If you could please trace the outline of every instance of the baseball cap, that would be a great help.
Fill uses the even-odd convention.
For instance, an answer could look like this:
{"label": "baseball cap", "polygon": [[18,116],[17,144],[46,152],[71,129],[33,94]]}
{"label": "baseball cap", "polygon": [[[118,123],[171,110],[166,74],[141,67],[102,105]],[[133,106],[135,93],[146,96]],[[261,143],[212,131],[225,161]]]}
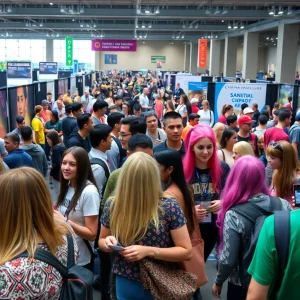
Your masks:
{"label": "baseball cap", "polygon": [[22,123],[24,121],[24,117],[22,116],[17,116],[16,119],[17,124],[18,123]]}
{"label": "baseball cap", "polygon": [[300,111],[299,109],[296,113],[295,120],[298,121],[300,120]]}
{"label": "baseball cap", "polygon": [[243,113],[244,115],[255,112],[251,109],[252,108],[247,107],[243,110]]}
{"label": "baseball cap", "polygon": [[252,123],[252,119],[248,116],[246,115],[241,116],[238,120],[238,125],[240,125]]}
{"label": "baseball cap", "polygon": [[192,98],[190,102],[191,104],[196,103],[197,103],[200,101],[196,98]]}
{"label": "baseball cap", "polygon": [[42,105],[48,105],[49,104],[47,100],[42,100],[41,106]]}

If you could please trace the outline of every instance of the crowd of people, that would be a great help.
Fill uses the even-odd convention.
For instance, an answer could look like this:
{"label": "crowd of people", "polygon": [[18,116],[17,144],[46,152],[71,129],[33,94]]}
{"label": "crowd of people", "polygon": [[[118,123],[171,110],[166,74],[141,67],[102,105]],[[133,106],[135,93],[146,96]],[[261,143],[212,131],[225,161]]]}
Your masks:
{"label": "crowd of people", "polygon": [[[218,259],[217,273],[211,293],[217,298],[222,297],[222,286],[228,281],[227,300],[253,300],[278,299],[298,299],[297,287],[298,271],[297,243],[300,235],[300,223],[294,200],[294,185],[300,184],[300,111],[294,112],[295,124],[290,124],[293,114],[292,107],[281,107],[275,102],[273,110],[259,111],[255,102],[250,109],[246,103],[238,113],[231,105],[225,105],[216,123],[208,101],[199,95],[190,99],[178,83],[174,91],[165,90],[161,79],[147,79],[142,76],[130,77],[124,75],[114,79],[103,78],[101,85],[96,85],[81,97],[76,95],[72,98],[69,91],[54,101],[50,94],[35,109],[35,115],[29,126],[21,115],[16,118],[16,128],[0,139],[0,192],[1,196],[0,223],[0,299],[59,299],[64,277],[54,266],[38,259],[32,260],[38,248],[45,250],[65,267],[68,267],[68,236],[74,240],[74,258],[77,265],[98,275],[94,278],[93,287],[101,292],[101,299],[201,299],[201,288],[208,280],[205,269],[206,260],[212,253]],[[289,216],[290,226],[289,252],[283,275],[279,272],[280,256],[276,236],[276,211],[287,212],[293,211]],[[100,259],[100,270],[96,270],[95,256]]]}

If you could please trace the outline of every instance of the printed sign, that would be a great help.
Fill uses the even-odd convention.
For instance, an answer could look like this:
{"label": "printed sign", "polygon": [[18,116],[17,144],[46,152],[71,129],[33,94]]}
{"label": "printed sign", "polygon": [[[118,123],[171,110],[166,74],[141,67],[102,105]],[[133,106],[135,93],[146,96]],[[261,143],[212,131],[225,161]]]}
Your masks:
{"label": "printed sign", "polygon": [[208,98],[207,97],[208,82],[189,82],[188,85],[188,97],[190,101],[192,98],[196,98],[200,100],[201,101]]}
{"label": "printed sign", "polygon": [[95,51],[122,51],[124,52],[129,51],[127,52],[134,51],[134,53],[137,49],[137,41],[135,40],[108,40],[94,39],[96,40],[92,40],[92,50]]}
{"label": "printed sign", "polygon": [[294,88],[294,86],[292,85],[287,84],[283,85],[280,85],[278,101],[281,106],[283,106],[288,103],[288,98],[291,97],[293,98]]}
{"label": "printed sign", "polygon": [[74,71],[72,72],[77,73],[78,73],[78,60],[73,60],[74,66]]}
{"label": "printed sign", "polygon": [[254,83],[250,84],[238,83],[216,83],[215,86],[215,119],[218,119],[221,113],[222,107],[226,104],[232,105],[235,111],[240,111],[241,105],[246,102],[251,109],[253,103],[258,103],[258,109],[261,110],[265,106],[266,100],[266,93],[267,85],[265,84]]}
{"label": "printed sign", "polygon": [[31,62],[19,61],[21,62],[7,62],[7,78],[10,79],[14,79],[27,78],[25,79],[31,78]]}
{"label": "printed sign", "polygon": [[39,74],[44,75],[50,75],[57,74],[58,71],[57,62],[40,62],[39,65]]}
{"label": "printed sign", "polygon": [[198,61],[197,66],[200,68],[206,68],[207,62],[207,46],[208,42],[207,39],[202,39],[198,40]]}
{"label": "printed sign", "polygon": [[166,61],[166,56],[151,56],[151,63],[157,63],[155,62],[159,61],[163,63],[167,62]]}
{"label": "printed sign", "polygon": [[67,37],[66,39],[65,37],[66,45],[66,66],[73,66],[73,38],[71,37]]}
{"label": "printed sign", "polygon": [[104,63],[107,64],[117,64],[117,55],[115,54],[105,54],[104,57]]}

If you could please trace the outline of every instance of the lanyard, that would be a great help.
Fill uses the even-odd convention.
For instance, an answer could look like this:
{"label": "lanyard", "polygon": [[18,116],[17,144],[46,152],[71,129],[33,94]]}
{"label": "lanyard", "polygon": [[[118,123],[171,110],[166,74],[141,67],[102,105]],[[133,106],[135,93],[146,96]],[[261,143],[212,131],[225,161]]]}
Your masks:
{"label": "lanyard", "polygon": [[[200,188],[203,195],[204,200],[206,201],[208,193],[210,180],[210,175],[207,175],[207,180],[205,180],[203,181],[199,175],[197,169],[195,172],[199,183],[200,183]],[[203,187],[204,184],[204,189]]]}

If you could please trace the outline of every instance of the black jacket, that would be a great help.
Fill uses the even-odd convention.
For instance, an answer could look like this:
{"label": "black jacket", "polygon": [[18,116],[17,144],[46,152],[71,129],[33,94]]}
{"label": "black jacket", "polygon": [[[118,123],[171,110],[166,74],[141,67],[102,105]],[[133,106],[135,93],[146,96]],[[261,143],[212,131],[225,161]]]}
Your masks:
{"label": "black jacket", "polygon": [[60,180],[60,174],[62,158],[64,152],[66,148],[63,144],[58,144],[54,146],[52,150],[52,167],[50,172],[50,176],[53,176],[54,179],[58,181]]}
{"label": "black jacket", "polygon": [[91,147],[90,141],[88,136],[86,139],[84,139],[80,136],[78,132],[75,133],[71,134],[68,142],[68,146],[66,147],[70,148],[76,146],[84,148],[89,154]]}

